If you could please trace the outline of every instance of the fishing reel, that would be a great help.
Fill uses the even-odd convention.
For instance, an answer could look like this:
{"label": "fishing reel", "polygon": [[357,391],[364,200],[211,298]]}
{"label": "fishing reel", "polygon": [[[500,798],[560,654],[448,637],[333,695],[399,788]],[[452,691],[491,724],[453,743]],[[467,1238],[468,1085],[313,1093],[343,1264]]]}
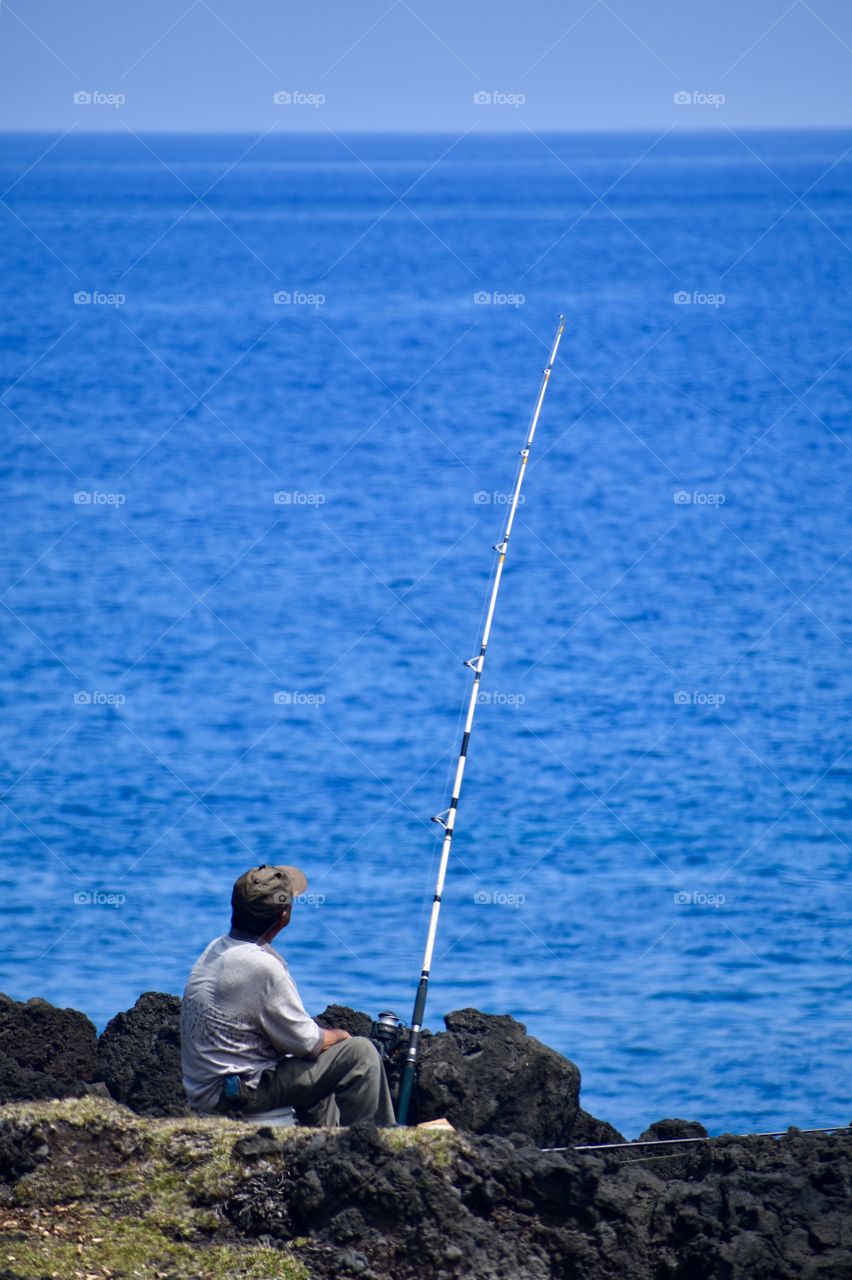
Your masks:
{"label": "fishing reel", "polygon": [[377,1049],[383,1061],[390,1059],[406,1038],[408,1027],[393,1011],[382,1011],[372,1025],[370,1033],[370,1039]]}

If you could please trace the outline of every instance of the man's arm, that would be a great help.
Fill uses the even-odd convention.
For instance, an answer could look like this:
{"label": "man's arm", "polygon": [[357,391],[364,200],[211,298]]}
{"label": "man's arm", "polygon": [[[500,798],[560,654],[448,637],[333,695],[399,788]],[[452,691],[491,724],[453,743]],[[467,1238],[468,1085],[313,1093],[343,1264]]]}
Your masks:
{"label": "man's arm", "polygon": [[[297,1057],[318,1057],[334,1045],[350,1038],[350,1033],[339,1029],[323,1029],[307,1014],[288,969],[283,962],[268,973],[260,1020],[262,1028],[274,1046]],[[281,958],[274,953],[279,963]]]}
{"label": "man's arm", "polygon": [[328,1033],[311,1018],[305,1009],[288,969],[276,955],[276,963],[267,968],[260,993],[258,1015],[259,1026],[277,1051],[301,1058],[317,1058],[329,1045],[327,1041]]}
{"label": "man's arm", "polygon": [[337,1029],[323,1029],[323,1040],[319,1052],[321,1054],[334,1045],[351,1038],[350,1033],[346,1031]]}

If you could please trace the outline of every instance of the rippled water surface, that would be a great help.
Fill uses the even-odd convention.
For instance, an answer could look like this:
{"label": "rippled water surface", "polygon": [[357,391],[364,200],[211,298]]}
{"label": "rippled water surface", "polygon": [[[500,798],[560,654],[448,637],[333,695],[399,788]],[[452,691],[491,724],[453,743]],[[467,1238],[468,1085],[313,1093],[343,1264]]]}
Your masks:
{"label": "rippled water surface", "polygon": [[444,806],[492,559],[529,411],[559,311],[568,318],[505,575],[471,753],[438,943],[429,1022],[464,1004],[512,1014],[582,1067],[585,1106],[632,1134],[663,1114],[700,1118],[713,1129],[847,1123],[850,954],[852,542],[850,429],[852,136],[713,136],[493,139],[99,138],[7,138],[2,145],[4,314],[2,336],[2,833],[3,989],[84,1008],[100,1025],[147,988],[177,991],[203,943],[226,927],[229,885],[247,865],[268,859],[303,864],[312,882],[283,948],[312,1009],[331,1001],[410,1012],[440,836],[428,816]]}

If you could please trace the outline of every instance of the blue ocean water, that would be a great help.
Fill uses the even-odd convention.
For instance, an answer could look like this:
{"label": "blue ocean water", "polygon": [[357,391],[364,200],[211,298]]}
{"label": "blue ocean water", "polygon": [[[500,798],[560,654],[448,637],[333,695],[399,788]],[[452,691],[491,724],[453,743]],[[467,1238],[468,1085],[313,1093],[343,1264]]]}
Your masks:
{"label": "blue ocean water", "polygon": [[471,750],[436,955],[428,1023],[463,1005],[512,1014],[582,1067],[585,1105],[632,1135],[664,1114],[699,1118],[714,1131],[847,1122],[851,932],[848,880],[852,762],[850,440],[852,135],[397,137],[6,137],[2,143],[2,548],[2,990],[83,1008],[100,1025],[148,988],[177,991],[202,945],[225,928],[231,881],[257,861],[298,862],[311,885],[282,943],[310,1008],[334,1001],[410,1014],[441,834],[428,817],[444,807],[485,596],[521,442],[559,311],[569,322],[542,418],[505,575]]}

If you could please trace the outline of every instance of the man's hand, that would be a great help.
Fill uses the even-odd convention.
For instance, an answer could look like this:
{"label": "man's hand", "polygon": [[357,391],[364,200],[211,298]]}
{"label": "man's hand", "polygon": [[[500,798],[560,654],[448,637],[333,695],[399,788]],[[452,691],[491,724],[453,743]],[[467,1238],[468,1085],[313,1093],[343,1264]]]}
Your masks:
{"label": "man's hand", "polygon": [[323,1042],[319,1053],[324,1052],[331,1047],[336,1044],[351,1038],[350,1034],[346,1031],[337,1029],[323,1029]]}

